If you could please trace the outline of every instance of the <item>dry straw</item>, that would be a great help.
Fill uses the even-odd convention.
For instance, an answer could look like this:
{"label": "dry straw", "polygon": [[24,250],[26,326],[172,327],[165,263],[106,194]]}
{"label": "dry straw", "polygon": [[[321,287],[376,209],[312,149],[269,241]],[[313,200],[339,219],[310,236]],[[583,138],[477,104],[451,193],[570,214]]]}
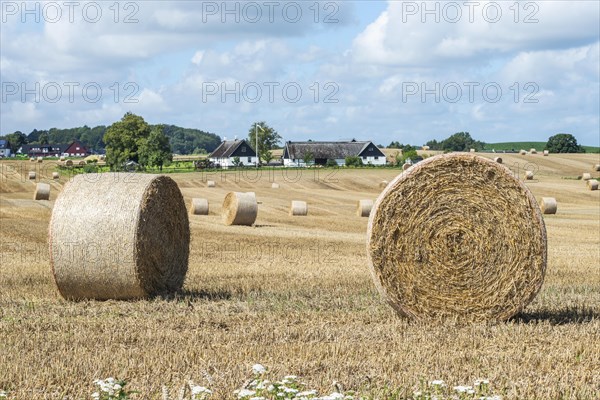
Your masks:
{"label": "dry straw", "polygon": [[222,206],[223,214],[222,213],[224,225],[245,225],[249,226],[253,225],[256,220],[258,212],[258,205],[255,197],[247,193],[235,192],[231,192],[226,195]]}
{"label": "dry straw", "polygon": [[533,180],[534,176],[534,173],[535,172],[527,170],[529,171],[525,171],[525,176],[526,180]]}
{"label": "dry straw", "polygon": [[384,180],[379,183],[379,188],[382,189],[383,189],[390,183],[386,180]]}
{"label": "dry straw", "polygon": [[360,217],[369,217],[370,214],[373,206],[373,200],[367,199],[363,200],[359,200],[357,203],[357,215]]}
{"label": "dry straw", "polygon": [[500,164],[504,163],[503,162],[503,159],[500,157],[496,157],[495,156],[494,161]]}
{"label": "dry straw", "polygon": [[531,154],[537,154],[537,150],[535,148],[531,148],[530,151]]}
{"label": "dry straw", "polygon": [[593,170],[596,171],[600,171],[600,164],[596,164],[593,166]]}
{"label": "dry straw", "polygon": [[543,156],[548,156],[549,155],[549,151],[548,150],[544,150],[543,152]]}
{"label": "dry straw", "polygon": [[547,197],[542,197],[541,201],[540,202],[540,207],[543,214],[556,214],[557,210],[557,202],[555,198]]}
{"label": "dry straw", "polygon": [[541,287],[546,269],[547,253],[546,231],[541,212],[536,200],[524,184],[517,179],[508,168],[489,159],[466,153],[451,153],[437,156],[424,160],[412,169],[396,177],[377,199],[369,219],[367,246],[368,263],[375,283],[382,295],[400,315],[418,319],[455,318],[462,320],[506,320],[520,311],[533,299]]}
{"label": "dry straw", "polygon": [[290,215],[293,216],[306,216],[308,213],[308,208],[307,203],[303,201],[293,200],[291,203],[290,211]]}
{"label": "dry straw", "polygon": [[593,179],[587,181],[587,188],[590,190],[595,191],[593,190],[598,190],[599,186],[599,182],[597,180]]}
{"label": "dry straw", "polygon": [[60,178],[60,174],[58,172],[54,172],[52,173],[52,177],[54,180],[58,180]]}
{"label": "dry straw", "polygon": [[279,189],[280,187],[281,186],[277,183],[272,183],[271,188],[274,189]]}
{"label": "dry straw", "polygon": [[35,200],[49,200],[50,198],[50,185],[46,183],[37,183],[33,198]]}
{"label": "dry straw", "polygon": [[210,180],[208,181],[207,182],[207,186],[208,188],[212,188],[216,187],[216,185],[215,181]]}
{"label": "dry straw", "polygon": [[583,173],[582,174],[582,180],[587,181],[591,179],[592,179],[592,177],[590,173],[585,172]]}
{"label": "dry straw", "polygon": [[194,215],[208,215],[209,213],[209,203],[207,199],[199,198],[193,198],[191,202],[191,213]]}
{"label": "dry straw", "polygon": [[28,179],[31,180],[35,180],[36,178],[36,172],[34,171],[29,171],[28,174]]}
{"label": "dry straw", "polygon": [[520,150],[520,155],[526,155],[527,153],[527,151],[523,149]]}
{"label": "dry straw", "polygon": [[190,233],[187,212],[180,190],[172,179],[165,176],[141,174],[107,173],[108,174],[78,175],[66,184],[56,201],[51,217],[49,231],[50,261],[57,286],[62,296],[68,299],[132,299],[175,292],[182,287],[188,267]]}

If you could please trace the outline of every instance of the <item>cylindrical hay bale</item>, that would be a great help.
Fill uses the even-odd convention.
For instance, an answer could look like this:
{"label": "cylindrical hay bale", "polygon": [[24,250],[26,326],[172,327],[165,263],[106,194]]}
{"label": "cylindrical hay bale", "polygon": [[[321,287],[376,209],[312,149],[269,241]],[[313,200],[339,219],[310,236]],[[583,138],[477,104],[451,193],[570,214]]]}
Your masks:
{"label": "cylindrical hay bale", "polygon": [[405,171],[409,169],[413,166],[411,163],[406,163],[404,164],[403,165],[403,171]]}
{"label": "cylindrical hay bale", "polygon": [[474,153],[477,151],[475,149],[471,148],[470,151],[470,153]]}
{"label": "cylindrical hay bale", "polygon": [[59,161],[63,161],[64,162],[65,161],[65,157],[63,156],[62,155],[59,159]]}
{"label": "cylindrical hay bale", "polygon": [[532,171],[525,171],[525,176],[526,180],[533,180],[534,176],[534,172]]}
{"label": "cylindrical hay bale", "polygon": [[557,202],[555,198],[547,197],[542,197],[541,201],[540,202],[540,207],[543,214],[556,214],[557,210]]}
{"label": "cylindrical hay bale", "polygon": [[57,172],[53,172],[52,175],[53,180],[58,180],[60,178],[60,174]]}
{"label": "cylindrical hay bale", "polygon": [[73,160],[66,160],[64,163],[64,165],[68,167],[72,167],[73,165]]}
{"label": "cylindrical hay bale", "polygon": [[30,160],[30,162],[34,162],[37,160],[33,157],[31,157]]}
{"label": "cylindrical hay bale", "polygon": [[592,179],[592,177],[590,173],[588,173],[584,172],[583,174],[582,172],[582,180],[587,181],[591,179]]}
{"label": "cylindrical hay bale", "polygon": [[293,216],[306,216],[308,213],[308,207],[306,202],[302,201],[293,200],[291,204],[290,211],[290,215]]}
{"label": "cylindrical hay bale", "polygon": [[50,198],[50,185],[45,183],[37,183],[33,198],[35,200],[49,200]]}
{"label": "cylindrical hay bale", "polygon": [[531,154],[537,154],[537,150],[535,148],[531,148],[530,151]]}
{"label": "cylindrical hay bale", "polygon": [[64,188],[56,200],[51,217],[49,231],[50,262],[58,289],[63,297],[69,299],[132,299],[176,292],[182,287],[188,266],[190,235],[188,216],[183,197],[176,183],[170,177],[147,174],[105,173],[95,175],[92,180],[84,174],[75,176]]}
{"label": "cylindrical hay bale", "polygon": [[84,160],[80,160],[78,163],[79,166],[84,166],[86,165],[86,161]]}
{"label": "cylindrical hay bale", "polygon": [[543,152],[543,156],[548,156],[549,155],[549,151],[548,150],[544,150]]}
{"label": "cylindrical hay bale", "polygon": [[426,145],[424,145],[423,147],[422,145],[422,150],[425,151],[431,150],[430,149],[430,147]]}
{"label": "cylindrical hay bale", "polygon": [[226,195],[222,206],[223,212],[223,221],[225,225],[245,225],[249,226],[253,225],[256,220],[258,212],[258,205],[255,197],[247,193],[235,192],[231,192]]}
{"label": "cylindrical hay bale", "polygon": [[595,166],[594,164],[593,170],[596,171],[600,171],[600,164],[596,164]]}
{"label": "cylindrical hay bale", "polygon": [[504,163],[503,162],[503,159],[500,157],[496,157],[495,156],[494,161],[500,164]]}
{"label": "cylindrical hay bale", "polygon": [[212,188],[214,188],[216,185],[215,181],[210,180],[208,181],[207,182],[207,187]]}
{"label": "cylindrical hay bale", "polygon": [[599,186],[599,182],[597,180],[593,179],[587,181],[587,187],[588,189],[593,191],[594,190],[598,190]]}
{"label": "cylindrical hay bale", "polygon": [[523,149],[519,151],[520,155],[526,155],[527,153],[527,151]]}
{"label": "cylindrical hay bale", "polygon": [[42,163],[43,161],[43,157],[37,157],[37,161],[38,163]]}
{"label": "cylindrical hay bale", "polygon": [[207,199],[199,198],[193,198],[191,204],[191,211],[193,215],[208,215],[209,213],[209,203]]}
{"label": "cylindrical hay bale", "polygon": [[271,188],[274,189],[279,189],[280,187],[281,186],[277,183],[272,183]]}
{"label": "cylindrical hay bale", "polygon": [[36,178],[36,172],[34,171],[29,171],[28,174],[28,179],[31,180],[35,180]]}
{"label": "cylindrical hay bale", "polygon": [[390,183],[386,180],[384,180],[379,183],[379,188],[382,189],[383,189]]}
{"label": "cylindrical hay bale", "polygon": [[400,315],[417,319],[454,318],[461,320],[506,320],[520,311],[533,299],[541,287],[546,269],[547,255],[546,231],[540,208],[527,187],[506,167],[486,158],[466,153],[452,153],[436,156],[422,161],[409,171],[400,175],[381,193],[374,206],[369,220],[367,240],[368,263],[376,285],[382,295]]}
{"label": "cylindrical hay bale", "polygon": [[368,200],[359,200],[357,204],[357,215],[360,217],[369,217],[370,214],[373,206],[373,200],[372,200],[366,199]]}

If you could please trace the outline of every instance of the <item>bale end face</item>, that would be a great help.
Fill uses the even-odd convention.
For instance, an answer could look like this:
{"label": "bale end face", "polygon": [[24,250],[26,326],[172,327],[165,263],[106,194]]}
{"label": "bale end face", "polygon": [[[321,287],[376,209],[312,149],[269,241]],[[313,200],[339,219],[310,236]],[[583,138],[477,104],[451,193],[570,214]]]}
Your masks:
{"label": "bale end face", "polygon": [[590,173],[585,172],[583,173],[582,174],[582,180],[587,181],[591,179],[592,179],[592,177]]}
{"label": "bale end face", "polygon": [[500,164],[504,163],[503,162],[503,159],[500,157],[496,157],[495,156],[494,161]]}
{"label": "bale end face", "polygon": [[527,171],[526,170],[525,175],[526,180],[533,180],[534,176],[534,172],[532,171]]}
{"label": "bale end face", "polygon": [[400,315],[416,319],[457,318],[463,320],[505,320],[519,312],[535,297],[543,282],[547,257],[546,232],[540,208],[527,187],[507,168],[489,159],[466,153],[451,153],[428,158],[395,178],[377,199],[370,216],[367,237],[367,253],[371,274],[380,293]]}
{"label": "bale end face", "polygon": [[357,204],[357,215],[360,217],[369,217],[370,214],[373,206],[373,200],[367,199],[365,200],[359,200]]}
{"label": "bale end face", "polygon": [[241,225],[250,226],[254,224],[256,220],[258,212],[258,205],[255,197],[247,193],[235,192],[231,192],[226,195],[222,207],[223,216],[222,214],[224,224],[229,226],[232,225]]}
{"label": "bale end face", "polygon": [[49,200],[50,198],[50,185],[45,183],[37,183],[33,198],[35,200]]}
{"label": "bale end face", "polygon": [[545,197],[543,197],[540,202],[540,208],[543,214],[556,214],[557,210],[557,202],[555,198]]}
{"label": "bale end face", "polygon": [[307,203],[303,201],[293,200],[291,203],[290,211],[290,215],[293,216],[306,216],[308,213],[308,208]]}
{"label": "bale end face", "polygon": [[598,190],[599,186],[599,182],[597,180],[593,179],[587,181],[587,188],[592,191],[597,190]]}
{"label": "bale end face", "polygon": [[208,188],[212,188],[216,187],[216,182],[214,181],[209,180],[208,182],[207,180],[207,186]]}

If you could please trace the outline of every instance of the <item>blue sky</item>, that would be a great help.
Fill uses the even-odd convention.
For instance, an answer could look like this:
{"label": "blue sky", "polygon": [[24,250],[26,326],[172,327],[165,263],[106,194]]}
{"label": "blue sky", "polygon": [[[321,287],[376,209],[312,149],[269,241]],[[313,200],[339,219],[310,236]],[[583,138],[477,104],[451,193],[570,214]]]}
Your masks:
{"label": "blue sky", "polygon": [[72,7],[63,1],[46,2],[1,1],[0,63],[2,87],[0,130],[2,134],[20,130],[27,133],[36,128],[107,125],[121,118],[126,111],[136,112],[152,123],[167,123],[214,132],[223,137],[244,137],[254,121],[265,120],[287,140],[370,139],[385,145],[394,140],[419,145],[430,139],[441,139],[459,131],[469,131],[474,137],[485,142],[543,140],[558,132],[573,133],[582,144],[600,146],[600,4],[594,1],[474,2],[350,1],[254,1],[150,1],[118,2],[83,1]]}

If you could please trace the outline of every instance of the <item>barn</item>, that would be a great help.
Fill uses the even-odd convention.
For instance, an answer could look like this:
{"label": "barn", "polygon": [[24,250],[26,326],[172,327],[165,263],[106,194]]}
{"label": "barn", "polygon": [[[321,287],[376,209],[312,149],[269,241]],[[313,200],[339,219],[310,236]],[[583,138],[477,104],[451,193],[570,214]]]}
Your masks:
{"label": "barn", "polygon": [[246,140],[236,140],[224,141],[209,155],[209,160],[216,165],[220,166],[222,168],[236,167],[236,163],[240,160],[238,166],[255,166],[258,161],[256,153]]}
{"label": "barn", "polygon": [[309,165],[325,165],[328,160],[335,160],[338,166],[344,166],[346,157],[356,156],[362,159],[363,164],[382,165],[386,165],[386,155],[371,141],[359,141],[353,140],[351,141],[320,142],[318,141],[296,142],[290,141],[286,142],[283,154],[283,160],[284,166],[292,167],[302,167],[306,166],[305,160],[310,159]]}

